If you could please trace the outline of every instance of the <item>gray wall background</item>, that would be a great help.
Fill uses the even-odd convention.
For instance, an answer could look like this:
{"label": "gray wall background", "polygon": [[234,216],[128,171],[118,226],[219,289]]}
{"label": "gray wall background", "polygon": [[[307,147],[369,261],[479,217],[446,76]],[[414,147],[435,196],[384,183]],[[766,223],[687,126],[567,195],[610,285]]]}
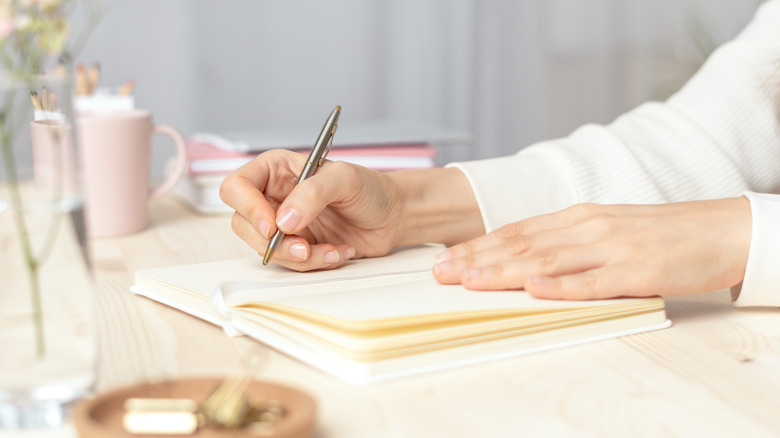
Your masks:
{"label": "gray wall background", "polygon": [[[663,99],[694,71],[712,47],[733,37],[749,20],[760,1],[756,0],[387,0],[289,0],[124,0],[103,2],[105,15],[77,59],[83,63],[101,62],[104,85],[118,85],[129,77],[136,78],[136,104],[152,111],[157,122],[171,125],[185,135],[198,131],[214,131],[308,125],[317,126],[336,102],[344,107],[341,124],[390,117],[428,122],[472,134],[473,145],[457,159],[483,158],[512,153],[537,141],[564,135],[585,122],[605,123],[647,99]],[[154,174],[160,176],[163,162],[174,148],[162,144],[154,154]]]}

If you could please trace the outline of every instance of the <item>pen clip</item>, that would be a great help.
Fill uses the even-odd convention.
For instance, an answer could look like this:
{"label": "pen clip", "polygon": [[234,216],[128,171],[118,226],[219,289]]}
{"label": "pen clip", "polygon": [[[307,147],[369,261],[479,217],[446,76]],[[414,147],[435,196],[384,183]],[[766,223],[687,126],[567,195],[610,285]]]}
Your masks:
{"label": "pen clip", "polygon": [[335,135],[335,133],[338,127],[338,124],[334,124],[334,125],[330,134],[328,147],[327,148],[320,158],[317,164],[317,166],[321,166],[324,162],[326,158],[332,147],[333,139]]}

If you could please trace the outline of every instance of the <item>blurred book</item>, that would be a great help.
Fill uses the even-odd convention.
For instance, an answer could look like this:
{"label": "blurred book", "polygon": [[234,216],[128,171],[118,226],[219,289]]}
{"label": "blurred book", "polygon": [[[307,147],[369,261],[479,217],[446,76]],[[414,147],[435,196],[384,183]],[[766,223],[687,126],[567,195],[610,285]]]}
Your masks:
{"label": "blurred book", "polygon": [[[233,212],[230,208],[222,202],[219,196],[219,186],[226,176],[239,167],[253,159],[258,154],[246,154],[221,150],[205,144],[190,141],[187,146],[188,150],[188,169],[173,188],[173,192],[188,203],[199,213],[208,214]],[[435,167],[436,150],[427,145],[406,145],[395,147],[388,146],[373,148],[369,147],[359,148],[334,148],[328,155],[328,160],[348,162],[381,171],[430,168]],[[297,150],[302,154],[308,154],[309,150]],[[171,162],[166,167],[170,168]]]}
{"label": "blurred book", "polygon": [[[426,144],[404,144],[396,146],[344,147],[334,146],[328,154],[327,159],[334,161],[343,161],[381,171],[428,168],[435,167],[436,149]],[[258,154],[228,151],[210,144],[190,139],[187,145],[188,170],[191,175],[197,175],[221,173],[229,173],[253,159]],[[292,149],[303,154],[308,154],[310,149]]]}
{"label": "blurred book", "polygon": [[[219,192],[219,188],[227,173],[193,175],[185,172],[172,189],[172,193],[184,201],[189,205],[197,212],[203,214],[211,214],[232,213],[234,210],[228,206],[220,199]],[[165,169],[170,170],[174,162],[169,162]]]}
{"label": "blurred book", "polygon": [[247,153],[231,151],[217,147],[211,143],[201,141],[191,137],[187,142],[187,167],[189,175],[220,174],[225,174],[229,173],[250,161],[258,154],[254,153]]}
{"label": "blurred book", "polygon": [[[197,133],[190,136],[187,144],[188,170],[174,188],[174,193],[186,201],[198,212],[207,214],[233,211],[219,199],[219,186],[227,175],[251,160],[263,151],[280,148],[308,154],[314,141],[311,137],[318,129],[279,129],[256,131],[236,132],[231,134]],[[443,129],[426,125],[391,121],[379,121],[352,126],[348,129],[340,126],[332,148],[327,157],[331,161],[343,161],[381,171],[431,168],[436,167],[437,150],[434,144],[466,143],[467,136]]]}
{"label": "blurred book", "polygon": [[[469,134],[429,124],[396,119],[383,119],[363,122],[350,122],[339,126],[333,142],[334,147],[396,146],[406,144],[427,144],[433,147],[467,143],[471,140]],[[192,134],[190,139],[197,142],[209,144],[226,151],[248,153],[280,148],[289,149],[311,149],[321,128],[321,124],[310,126],[288,127],[218,132],[197,132]]]}

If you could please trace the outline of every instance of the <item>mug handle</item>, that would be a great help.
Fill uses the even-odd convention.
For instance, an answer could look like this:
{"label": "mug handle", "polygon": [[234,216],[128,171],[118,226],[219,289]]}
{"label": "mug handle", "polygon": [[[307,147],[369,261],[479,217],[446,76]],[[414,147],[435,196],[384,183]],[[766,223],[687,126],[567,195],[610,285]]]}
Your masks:
{"label": "mug handle", "polygon": [[187,159],[185,142],[179,133],[171,127],[166,125],[155,125],[153,131],[153,135],[161,134],[169,136],[174,142],[177,152],[177,159],[176,164],[173,170],[163,183],[157,188],[150,193],[149,199],[154,199],[159,197],[172,189],[175,184],[182,176],[186,167],[186,163]]}

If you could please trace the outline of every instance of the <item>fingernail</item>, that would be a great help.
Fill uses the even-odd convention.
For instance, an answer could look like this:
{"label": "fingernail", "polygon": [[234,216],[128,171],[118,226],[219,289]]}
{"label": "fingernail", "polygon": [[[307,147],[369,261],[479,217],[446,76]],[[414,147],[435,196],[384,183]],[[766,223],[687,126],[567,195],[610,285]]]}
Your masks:
{"label": "fingernail", "polygon": [[260,219],[258,223],[258,228],[260,232],[263,237],[268,238],[270,237],[270,223],[263,219]]}
{"label": "fingernail", "polygon": [[435,264],[434,267],[434,274],[437,275],[445,275],[451,272],[452,270],[452,263],[447,260],[443,260],[445,261],[440,261]]}
{"label": "fingernail", "polygon": [[340,257],[338,251],[334,250],[328,252],[326,252],[324,256],[324,262],[327,263],[334,263],[339,261]]}
{"label": "fingernail", "polygon": [[296,210],[292,209],[285,209],[281,214],[281,218],[276,222],[279,228],[286,232],[294,229],[301,221],[301,216]]}
{"label": "fingernail", "polygon": [[437,263],[442,261],[451,260],[454,256],[454,254],[449,250],[445,250],[436,256],[435,261]]}
{"label": "fingernail", "polygon": [[289,255],[294,258],[302,261],[307,259],[307,247],[303,244],[292,244],[289,249]]}
{"label": "fingernail", "polygon": [[345,250],[344,255],[345,259],[348,260],[355,256],[356,252],[354,248],[350,247]]}

